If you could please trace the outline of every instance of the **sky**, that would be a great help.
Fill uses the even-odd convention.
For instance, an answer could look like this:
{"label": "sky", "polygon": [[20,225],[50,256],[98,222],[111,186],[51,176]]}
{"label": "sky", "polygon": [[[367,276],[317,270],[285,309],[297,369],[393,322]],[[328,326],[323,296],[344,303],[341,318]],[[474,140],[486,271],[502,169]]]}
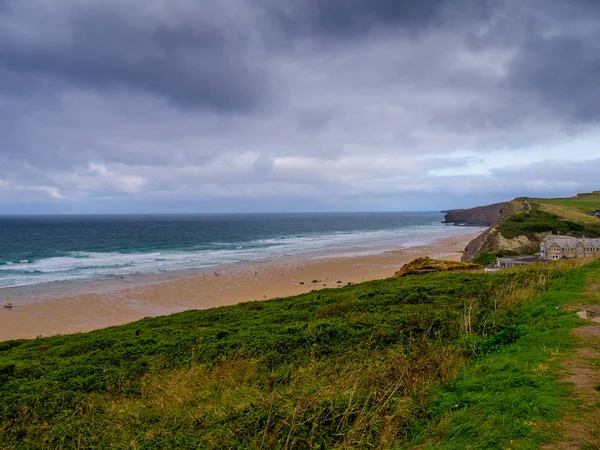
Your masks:
{"label": "sky", "polygon": [[583,0],[211,0],[0,0],[0,214],[351,211],[435,210],[475,206],[525,196],[568,196],[600,189],[600,0]]}

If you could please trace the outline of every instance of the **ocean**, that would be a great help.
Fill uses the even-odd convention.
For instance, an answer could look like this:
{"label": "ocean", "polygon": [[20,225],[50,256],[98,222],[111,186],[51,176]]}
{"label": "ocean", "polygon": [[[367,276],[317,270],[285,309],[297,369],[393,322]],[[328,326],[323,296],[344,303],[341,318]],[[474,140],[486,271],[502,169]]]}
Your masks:
{"label": "ocean", "polygon": [[286,214],[209,214],[187,215],[43,216],[0,217],[0,288],[6,288],[52,282],[79,281],[181,270],[211,268],[223,265],[298,256],[305,257],[362,255],[426,244],[436,239],[473,233],[473,229],[442,224],[442,214],[431,212],[392,212],[388,213],[308,213]]}

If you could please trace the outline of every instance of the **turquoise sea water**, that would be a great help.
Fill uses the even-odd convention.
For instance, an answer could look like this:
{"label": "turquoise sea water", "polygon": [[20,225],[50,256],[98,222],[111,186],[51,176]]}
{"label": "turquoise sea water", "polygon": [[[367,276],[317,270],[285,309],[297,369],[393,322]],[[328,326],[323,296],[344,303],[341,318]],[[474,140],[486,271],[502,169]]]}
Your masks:
{"label": "turquoise sea water", "polygon": [[106,277],[210,267],[224,264],[246,262],[293,256],[303,256],[320,253],[349,255],[370,253],[428,243],[437,238],[462,235],[474,232],[470,229],[441,224],[442,214],[425,212],[421,213],[328,213],[274,214],[97,216],[52,216],[0,217],[0,288],[51,282],[96,279]]}

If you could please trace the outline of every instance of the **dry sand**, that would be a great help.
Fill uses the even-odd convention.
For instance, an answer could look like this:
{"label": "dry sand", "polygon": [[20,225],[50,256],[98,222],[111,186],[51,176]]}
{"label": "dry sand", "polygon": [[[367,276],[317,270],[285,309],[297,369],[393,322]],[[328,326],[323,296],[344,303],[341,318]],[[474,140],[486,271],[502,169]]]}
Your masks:
{"label": "dry sand", "polygon": [[150,316],[164,315],[190,309],[204,309],[257,300],[301,294],[317,289],[336,288],[346,284],[390,277],[404,264],[418,257],[427,256],[438,259],[460,260],[462,250],[478,233],[471,235],[441,239],[429,245],[419,246],[367,256],[281,259],[250,264],[226,266],[204,271],[199,270],[80,283],[61,283],[0,290],[1,300],[13,300],[13,309],[0,309],[0,341],[80,332],[126,323]]}

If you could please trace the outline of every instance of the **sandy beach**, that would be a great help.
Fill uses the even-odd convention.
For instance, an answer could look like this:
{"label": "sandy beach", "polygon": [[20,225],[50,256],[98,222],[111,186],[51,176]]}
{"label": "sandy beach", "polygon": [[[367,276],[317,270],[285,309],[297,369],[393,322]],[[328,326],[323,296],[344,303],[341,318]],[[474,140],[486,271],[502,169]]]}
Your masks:
{"label": "sandy beach", "polygon": [[251,301],[302,294],[317,289],[338,288],[346,284],[390,277],[404,264],[418,257],[427,256],[437,259],[459,260],[466,244],[484,230],[475,228],[473,234],[437,240],[428,245],[410,247],[400,250],[362,256],[336,257],[324,255],[281,259],[200,270],[167,273],[149,276],[137,276],[81,283],[56,283],[0,290],[1,301],[11,300],[14,305],[12,309],[2,308],[0,312],[0,341],[82,332],[130,322],[146,317],[164,315],[191,309],[204,309]]}

